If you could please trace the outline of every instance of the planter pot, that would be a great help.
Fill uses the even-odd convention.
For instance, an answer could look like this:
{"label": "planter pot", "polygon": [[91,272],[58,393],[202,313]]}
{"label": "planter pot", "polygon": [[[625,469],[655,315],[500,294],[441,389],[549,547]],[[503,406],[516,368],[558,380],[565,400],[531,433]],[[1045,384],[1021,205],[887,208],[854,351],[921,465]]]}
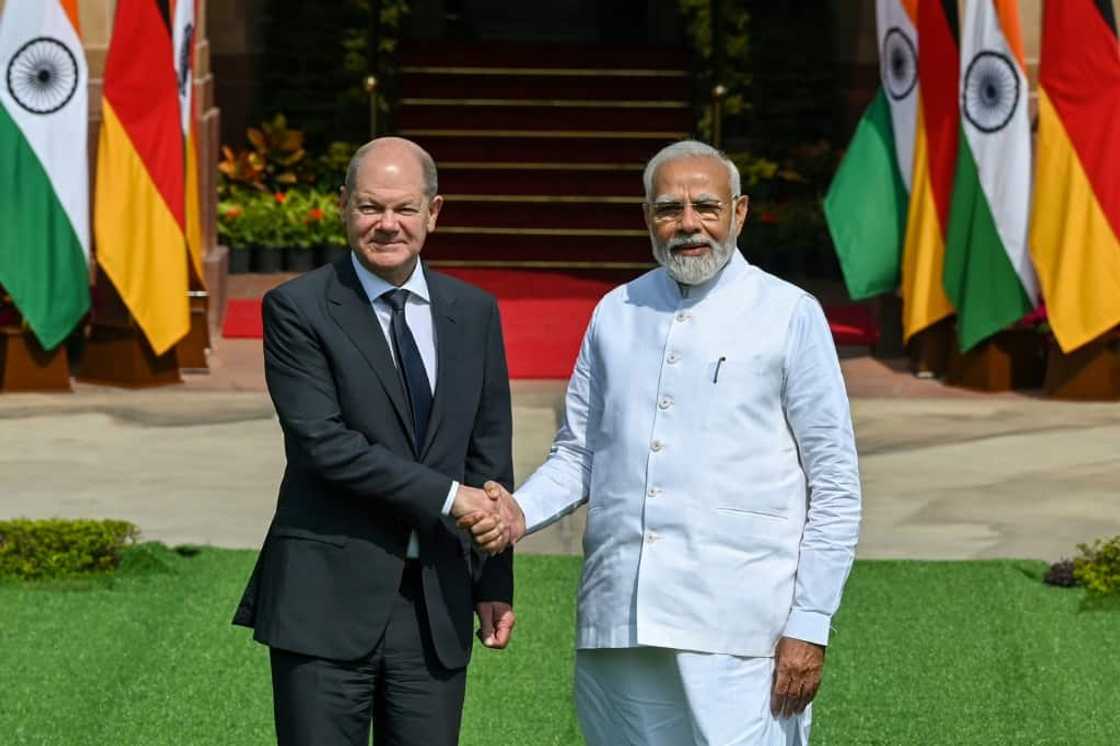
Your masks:
{"label": "planter pot", "polygon": [[350,253],[350,248],[346,246],[328,245],[321,247],[322,264],[328,264],[334,262]]}
{"label": "planter pot", "polygon": [[253,250],[253,261],[252,263],[253,271],[257,273],[277,273],[281,271],[283,259],[283,250],[275,248],[255,247]]}
{"label": "planter pot", "polygon": [[247,248],[232,249],[229,253],[229,265],[228,270],[229,274],[241,274],[250,272],[251,268],[251,258],[252,252]]}
{"label": "planter pot", "polygon": [[289,247],[284,249],[284,266],[287,272],[305,272],[314,268],[314,253],[312,247]]}

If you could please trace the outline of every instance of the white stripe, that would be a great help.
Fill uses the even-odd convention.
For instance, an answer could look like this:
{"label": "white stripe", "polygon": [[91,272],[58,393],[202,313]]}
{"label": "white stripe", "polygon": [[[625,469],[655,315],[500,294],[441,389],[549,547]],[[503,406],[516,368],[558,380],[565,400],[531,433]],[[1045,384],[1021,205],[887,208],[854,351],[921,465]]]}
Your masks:
{"label": "white stripe", "polygon": [[[981,186],[992,214],[999,237],[1027,295],[1035,303],[1038,299],[1038,281],[1030,259],[1027,241],[1031,193],[1031,145],[1028,106],[1028,81],[1004,34],[992,0],[969,0],[966,5],[962,35],[960,92],[962,96],[962,117],[963,129],[976,164]],[[1010,68],[994,66],[1004,63],[994,62],[993,69],[1011,69],[1018,82],[1018,97],[1009,121],[1000,129],[990,132],[979,129],[965,111],[973,111],[972,117],[982,124],[988,124],[964,97],[969,68],[980,53],[994,53],[1010,63]],[[996,61],[994,57],[986,56],[985,60]],[[997,115],[992,121],[1003,121]]]}
{"label": "white stripe", "polygon": [[[7,0],[0,18],[0,75],[4,83],[0,86],[0,103],[12,118],[38,158],[81,244],[87,263],[89,259],[89,190],[87,136],[88,104],[88,70],[83,47],[76,31],[58,0]],[[9,76],[19,72],[21,64],[33,58],[35,50],[54,52],[59,68],[75,78],[73,94],[59,110],[49,113],[34,113],[18,103],[9,90]],[[21,96],[27,103],[33,103],[34,90],[25,87]],[[47,95],[36,103],[47,109],[56,103]],[[30,48],[28,43],[41,38],[47,39]],[[16,67],[11,65],[22,49]],[[72,85],[66,80],[66,92]]]}
{"label": "white stripe", "polygon": [[[916,30],[907,12],[898,0],[877,0],[876,13],[880,63],[880,76],[890,107],[897,161],[907,192],[911,191],[914,143],[917,121],[919,90],[917,82],[916,56],[918,49],[918,38]],[[914,56],[911,60],[913,67],[914,84],[904,96],[899,96],[906,88],[898,86],[889,69],[890,60],[885,58],[885,47],[889,36],[892,49],[904,38],[911,44]],[[899,49],[907,48],[904,43]]]}
{"label": "white stripe", "polygon": [[[173,30],[173,43],[174,65],[180,84],[179,92],[181,120],[181,124],[184,135],[189,135],[193,79],[193,72],[190,63],[194,56],[189,51],[184,55],[184,46],[188,44],[192,45],[197,32],[195,28],[194,0],[177,0],[175,8],[175,16]],[[188,39],[188,27],[190,32]]]}

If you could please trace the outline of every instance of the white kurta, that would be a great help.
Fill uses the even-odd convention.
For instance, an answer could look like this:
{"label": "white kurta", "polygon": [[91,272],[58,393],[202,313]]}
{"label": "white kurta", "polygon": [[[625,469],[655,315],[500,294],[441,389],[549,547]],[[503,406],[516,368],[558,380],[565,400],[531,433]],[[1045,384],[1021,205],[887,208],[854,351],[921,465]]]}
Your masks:
{"label": "white kurta", "polygon": [[854,555],[861,507],[858,468],[847,398],[830,332],[819,304],[805,292],[750,265],[736,252],[718,276],[684,294],[664,269],[657,269],[607,294],[595,308],[568,388],[564,421],[547,460],[516,493],[531,531],[547,525],[585,501],[589,507],[578,609],[578,649],[648,646],[741,656],[771,656],[781,635],[825,644]]}

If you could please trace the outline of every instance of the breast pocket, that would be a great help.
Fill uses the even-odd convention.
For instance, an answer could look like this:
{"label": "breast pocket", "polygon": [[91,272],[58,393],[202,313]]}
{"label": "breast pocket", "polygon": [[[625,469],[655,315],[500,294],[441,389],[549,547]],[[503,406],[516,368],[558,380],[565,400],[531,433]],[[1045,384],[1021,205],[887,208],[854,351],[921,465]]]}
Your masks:
{"label": "breast pocket", "polygon": [[785,483],[785,476],[791,469],[790,455],[780,446],[786,424],[781,405],[781,372],[779,360],[770,361],[760,357],[723,361],[717,373],[713,365],[711,391],[701,437],[703,449],[700,455],[706,480],[713,489],[708,502],[726,517],[747,519],[752,521],[781,520],[788,514],[791,494]]}
{"label": "breast pocket", "polygon": [[780,411],[780,374],[775,365],[760,357],[745,357],[740,359],[726,358],[708,365],[709,375],[704,383],[708,391],[704,430],[717,436],[732,434],[749,424],[745,418],[765,416],[768,412]]}

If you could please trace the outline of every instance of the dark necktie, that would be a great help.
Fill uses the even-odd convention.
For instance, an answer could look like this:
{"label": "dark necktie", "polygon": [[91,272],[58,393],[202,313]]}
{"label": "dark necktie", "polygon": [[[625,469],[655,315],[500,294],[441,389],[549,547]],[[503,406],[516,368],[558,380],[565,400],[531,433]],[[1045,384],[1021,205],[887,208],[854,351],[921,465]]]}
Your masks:
{"label": "dark necktie", "polygon": [[409,291],[400,289],[388,292],[382,296],[391,309],[390,335],[392,340],[398,369],[402,376],[411,406],[417,451],[423,448],[432,402],[430,383],[417,345],[407,323],[405,312],[405,307]]}

